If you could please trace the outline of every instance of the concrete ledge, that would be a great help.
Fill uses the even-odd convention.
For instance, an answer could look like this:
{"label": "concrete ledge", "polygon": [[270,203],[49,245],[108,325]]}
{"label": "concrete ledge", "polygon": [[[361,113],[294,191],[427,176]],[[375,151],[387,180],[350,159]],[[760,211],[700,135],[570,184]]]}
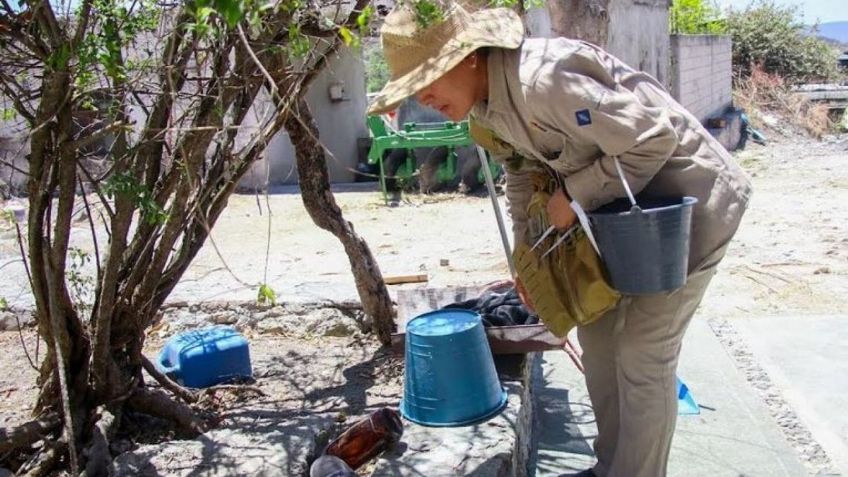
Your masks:
{"label": "concrete ledge", "polygon": [[404,437],[395,448],[379,458],[371,475],[383,477],[424,476],[432,477],[453,476],[472,476],[523,477],[529,474],[527,466],[530,450],[533,416],[532,376],[541,371],[541,353],[529,353],[520,365],[520,375],[509,381],[502,374],[501,378],[508,392],[508,405],[501,414],[485,422],[471,426],[447,428],[429,428],[406,421]]}

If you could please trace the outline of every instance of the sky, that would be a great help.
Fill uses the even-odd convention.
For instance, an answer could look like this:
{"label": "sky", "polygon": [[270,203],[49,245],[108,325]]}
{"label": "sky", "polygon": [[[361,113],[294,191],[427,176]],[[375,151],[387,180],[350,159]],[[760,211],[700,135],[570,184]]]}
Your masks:
{"label": "sky", "polygon": [[[821,23],[840,21],[848,21],[848,0],[773,0],[775,4],[786,6],[800,6],[799,11],[804,14],[804,24],[812,24],[817,20]],[[752,0],[713,0],[723,9],[731,6],[738,9],[743,9],[750,4]]]}

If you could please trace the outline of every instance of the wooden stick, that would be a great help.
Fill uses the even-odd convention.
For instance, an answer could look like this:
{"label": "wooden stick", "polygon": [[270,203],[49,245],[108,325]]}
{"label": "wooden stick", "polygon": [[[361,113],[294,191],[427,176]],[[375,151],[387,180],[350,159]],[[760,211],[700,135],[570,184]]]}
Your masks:
{"label": "wooden stick", "polygon": [[418,274],[414,275],[405,275],[388,277],[384,277],[384,281],[386,285],[391,285],[409,283],[415,283],[428,282],[428,275],[424,274]]}

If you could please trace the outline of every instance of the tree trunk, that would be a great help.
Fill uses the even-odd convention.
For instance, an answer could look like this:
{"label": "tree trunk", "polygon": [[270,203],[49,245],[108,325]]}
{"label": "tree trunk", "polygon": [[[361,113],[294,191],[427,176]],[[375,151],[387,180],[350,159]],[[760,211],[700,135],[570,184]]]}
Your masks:
{"label": "tree trunk", "polygon": [[551,27],[555,36],[562,36],[587,41],[603,48],[607,45],[609,37],[608,32],[609,19],[608,8],[609,0],[548,0],[547,4],[550,13]]}
{"label": "tree trunk", "polygon": [[303,201],[307,211],[318,226],[334,234],[342,243],[349,258],[357,289],[365,312],[372,320],[372,329],[383,345],[390,345],[391,333],[395,330],[394,317],[394,309],[378,265],[365,241],[357,235],[352,224],[344,219],[331,191],[327,168],[322,146],[319,142],[317,128],[305,100],[301,99],[285,122],[285,128],[288,132],[295,149],[298,174]]}

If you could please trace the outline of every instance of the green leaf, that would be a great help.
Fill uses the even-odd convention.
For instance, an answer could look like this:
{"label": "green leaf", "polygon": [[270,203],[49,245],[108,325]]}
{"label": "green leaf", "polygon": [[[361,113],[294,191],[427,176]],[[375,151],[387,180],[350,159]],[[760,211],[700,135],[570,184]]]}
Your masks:
{"label": "green leaf", "polygon": [[352,34],[349,29],[345,27],[341,27],[339,30],[339,34],[340,34],[345,44],[349,46],[353,41],[354,39]]}
{"label": "green leaf", "polygon": [[214,9],[221,15],[230,28],[234,28],[245,16],[245,12],[243,8],[243,2],[240,0],[214,0]]}
{"label": "green leaf", "polygon": [[310,49],[311,45],[308,38],[302,34],[298,25],[294,25],[288,30],[289,48],[290,55],[295,58],[302,58],[306,56]]}
{"label": "green leaf", "polygon": [[17,116],[17,114],[15,110],[11,108],[7,108],[2,110],[2,120],[5,121],[9,121],[14,120]]}
{"label": "green leaf", "polygon": [[265,284],[261,284],[258,290],[257,301],[260,304],[265,304],[276,305],[276,293],[269,285]]}
{"label": "green leaf", "polygon": [[0,297],[0,311],[4,311],[8,310],[9,307],[7,299],[4,297]]}
{"label": "green leaf", "polygon": [[412,0],[412,4],[415,14],[416,22],[420,28],[426,28],[432,24],[441,22],[444,18],[444,12],[442,6],[435,0]]}
{"label": "green leaf", "polygon": [[357,17],[356,22],[361,34],[367,33],[372,18],[375,10],[371,5],[367,5]]}

